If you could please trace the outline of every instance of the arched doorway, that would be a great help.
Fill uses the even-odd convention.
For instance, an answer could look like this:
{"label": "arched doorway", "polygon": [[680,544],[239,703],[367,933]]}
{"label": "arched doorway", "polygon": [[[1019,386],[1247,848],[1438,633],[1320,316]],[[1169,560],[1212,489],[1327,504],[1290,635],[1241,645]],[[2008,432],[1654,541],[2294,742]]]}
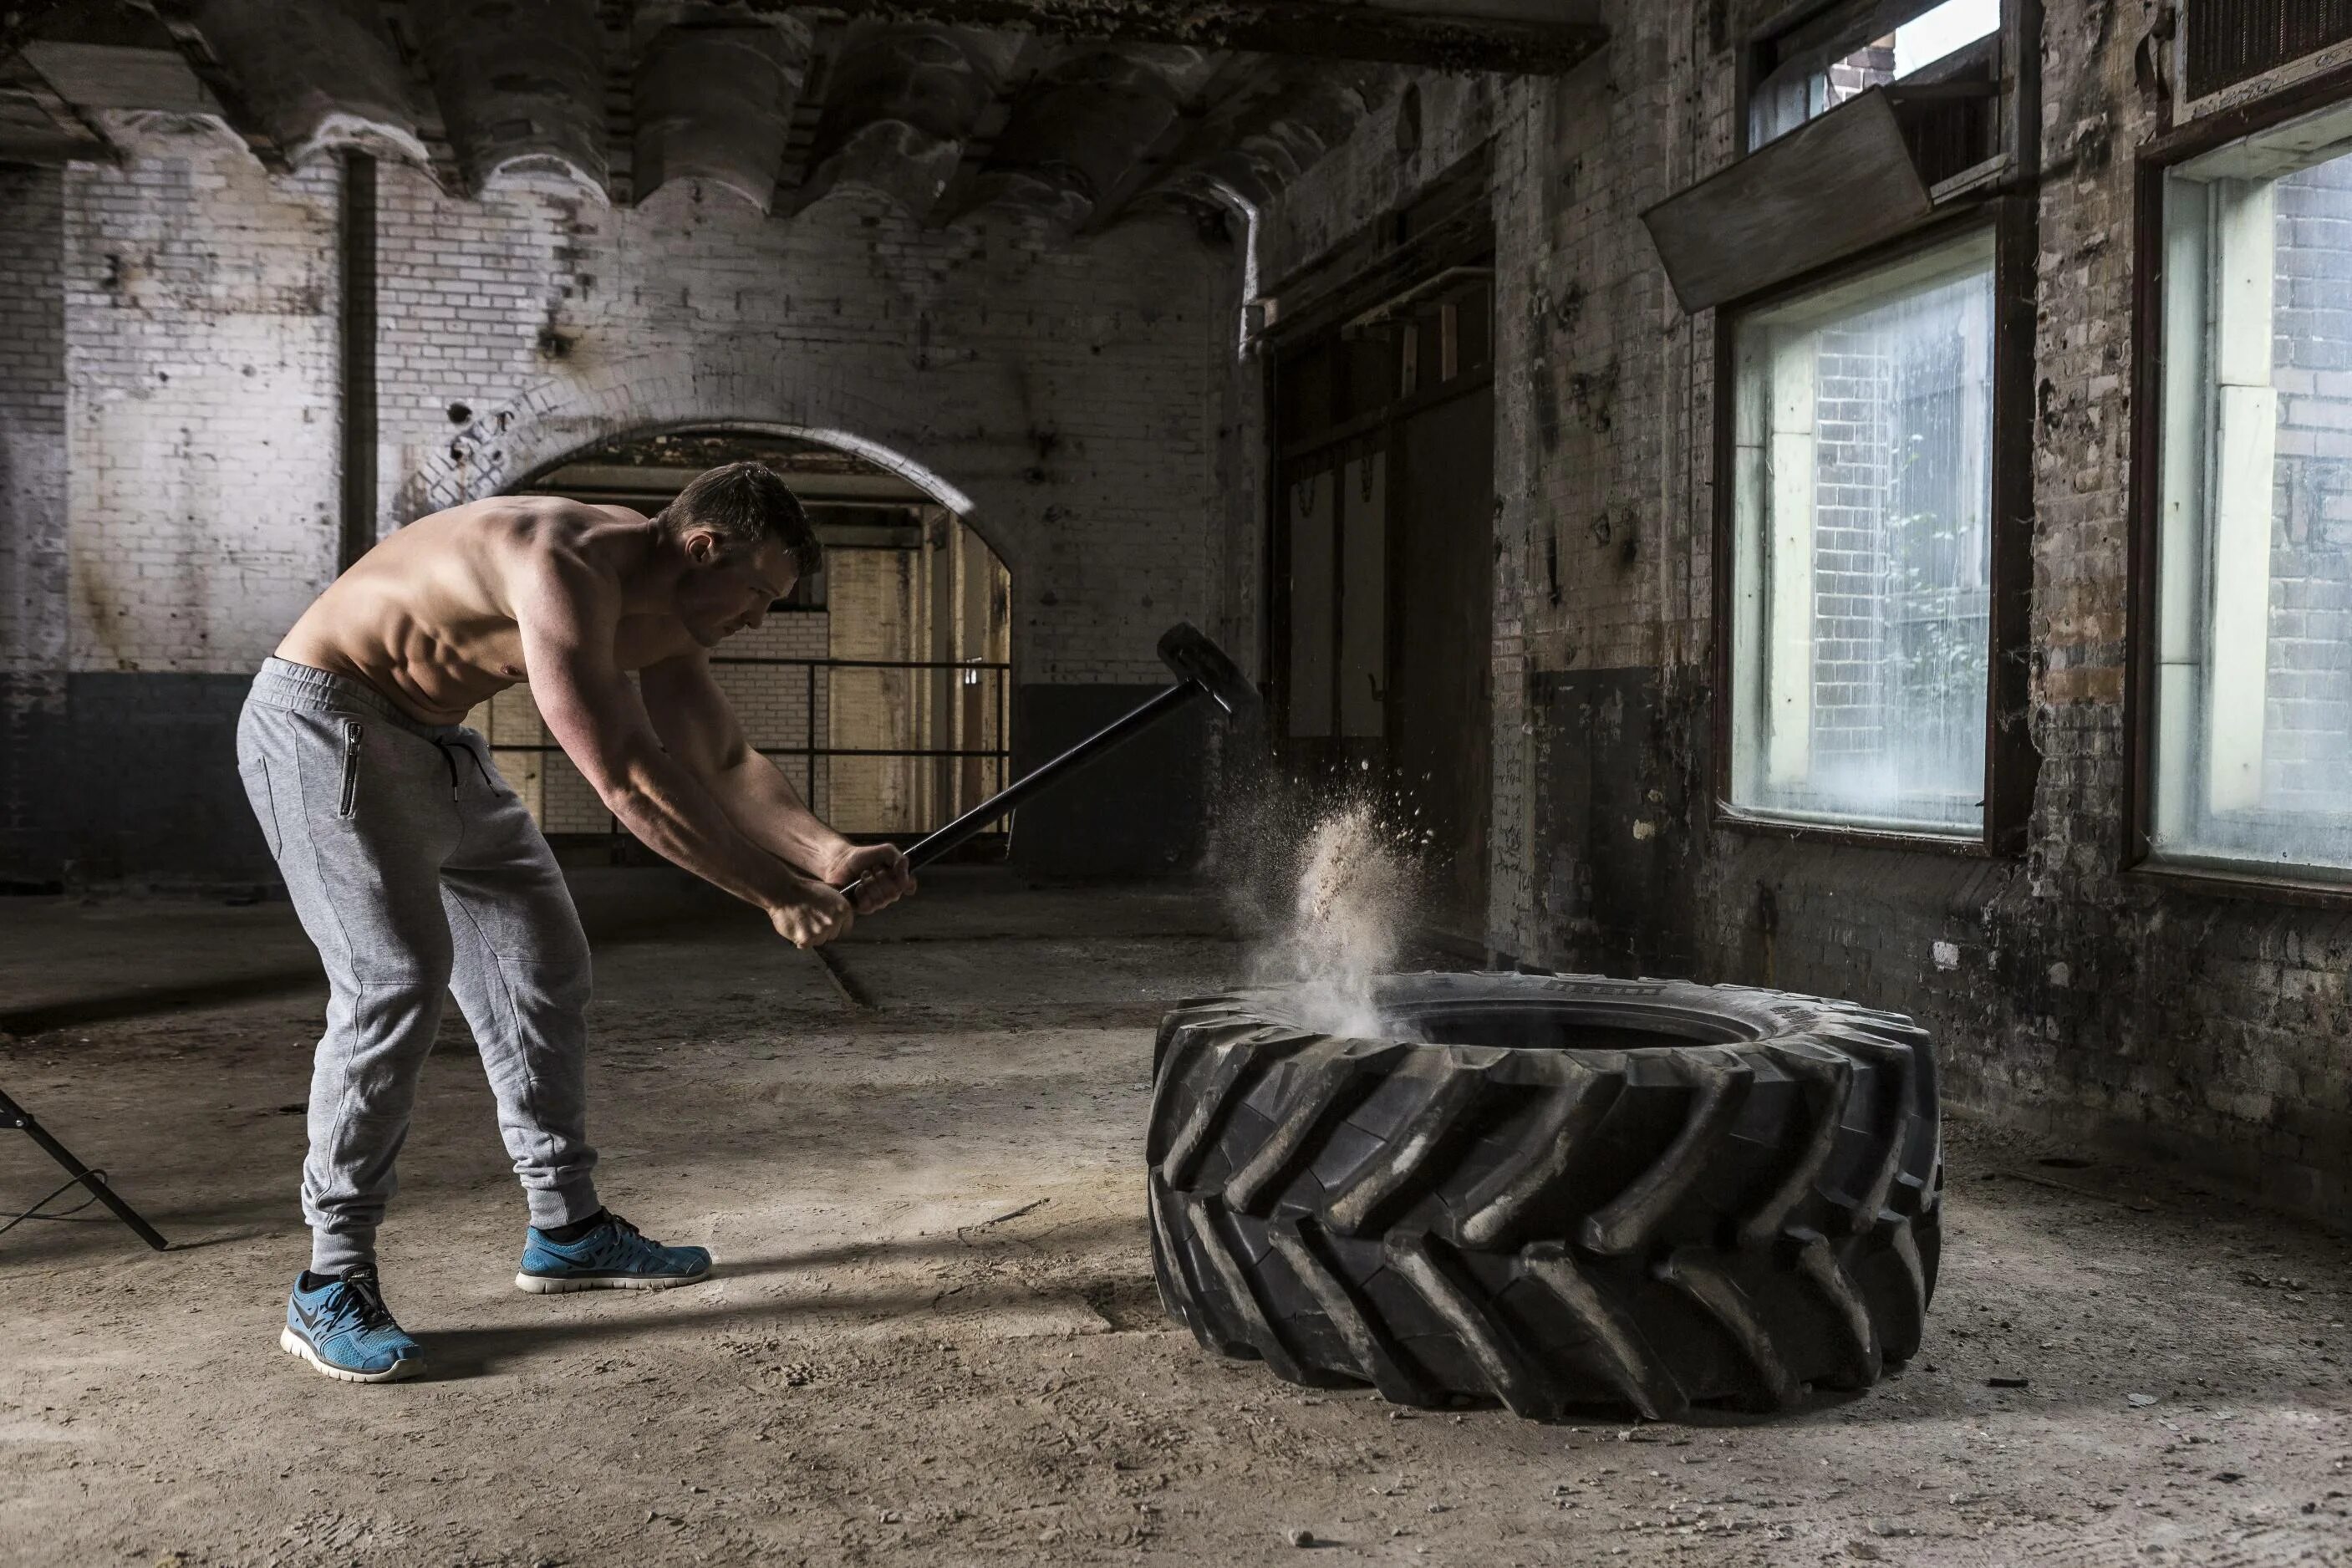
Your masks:
{"label": "arched doorway", "polygon": [[[1001,559],[962,514],[971,504],[946,484],[844,437],[838,445],[802,431],[700,426],[613,437],[572,453],[512,487],[510,494],[549,494],[657,513],[694,475],[719,463],[755,459],[781,472],[807,506],[825,547],[824,566],[775,605],[761,627],[730,637],[712,657],[713,668],[755,747],[776,763],[818,815],[852,837],[911,840],[977,804],[1009,782],[1011,577]],[[468,721],[484,731],[501,769],[559,850],[626,850],[631,843],[541,724],[526,685],[481,706]]]}

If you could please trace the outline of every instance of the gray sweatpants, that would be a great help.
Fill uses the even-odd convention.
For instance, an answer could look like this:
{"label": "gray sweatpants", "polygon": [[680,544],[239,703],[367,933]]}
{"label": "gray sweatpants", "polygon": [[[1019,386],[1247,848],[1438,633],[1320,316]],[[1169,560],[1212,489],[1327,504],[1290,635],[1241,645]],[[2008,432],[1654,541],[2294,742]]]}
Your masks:
{"label": "gray sweatpants", "polygon": [[417,722],[364,684],[272,657],[258,674],[239,719],[238,772],[306,932],[319,951],[331,987],[325,1032],[316,1048],[301,1200],[312,1237],[312,1268],[333,1273],[370,1260],[447,990],[470,1026],[495,1098],[500,1131],[527,1195],[530,1224],[545,1228],[585,1219],[600,1207],[590,1175],[596,1158],[584,1135],[585,1006],[592,984],[588,944],[551,852],[523,805],[495,772],[478,731]]}

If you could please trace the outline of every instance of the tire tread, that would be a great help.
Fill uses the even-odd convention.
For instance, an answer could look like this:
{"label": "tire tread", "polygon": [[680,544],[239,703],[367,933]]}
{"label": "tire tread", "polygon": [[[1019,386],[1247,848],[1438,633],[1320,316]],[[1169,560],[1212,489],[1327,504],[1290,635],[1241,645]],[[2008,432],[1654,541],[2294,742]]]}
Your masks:
{"label": "tire tread", "polygon": [[[1604,1405],[1665,1420],[1710,1401],[1782,1409],[1810,1384],[1864,1387],[1919,1350],[1939,1247],[1940,1151],[1928,1037],[1897,1016],[1768,991],[1567,976],[1403,976],[1448,1005],[1523,989],[1722,1011],[1757,1037],[1731,1046],[1696,1044],[1651,1052],[1412,1044],[1318,1036],[1291,1025],[1270,993],[1197,999],[1170,1016],[1160,1035],[1149,1192],[1155,1272],[1165,1305],[1211,1352],[1255,1359],[1293,1383],[1364,1382],[1400,1405],[1488,1398],[1533,1419]],[[1337,1168],[1317,1163],[1343,1119],[1377,1145]],[[1378,1092],[1387,1121],[1355,1115]]]}

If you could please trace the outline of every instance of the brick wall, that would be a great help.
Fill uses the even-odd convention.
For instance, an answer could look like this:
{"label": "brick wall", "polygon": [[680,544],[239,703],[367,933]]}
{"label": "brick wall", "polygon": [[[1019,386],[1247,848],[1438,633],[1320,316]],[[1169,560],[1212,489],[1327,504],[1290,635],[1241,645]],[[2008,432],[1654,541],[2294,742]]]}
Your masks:
{"label": "brick wall", "polygon": [[63,294],[63,176],[57,171],[0,169],[0,209],[8,213],[7,243],[0,247],[0,879],[47,879],[34,865],[37,824],[55,820],[63,808],[54,785],[56,762],[64,746],[67,579],[65,338]]}
{"label": "brick wall", "polygon": [[1610,47],[1566,79],[1425,89],[1423,155],[1399,161],[1390,115],[1378,115],[1265,215],[1271,250],[1303,258],[1404,201],[1444,163],[1429,152],[1492,134],[1499,316],[1490,945],[1533,961],[1624,973],[1675,973],[1840,994],[1917,1014],[1939,1036],[1951,1100],[2096,1142],[2168,1152],[2337,1223],[2352,1220],[2352,937],[2337,915],[2273,902],[2194,896],[2120,875],[2134,150],[2155,119],[2133,67],[2148,19],[2089,0],[2048,0],[2042,49],[2045,170],[2038,201],[2032,737],[2042,758],[2025,854],[1990,861],[1787,842],[1708,828],[1714,315],[1685,316],[1667,288],[1638,214],[1733,157],[1737,37],[1773,7],[1758,3],[1640,5],[1613,5]]}
{"label": "brick wall", "polygon": [[[1074,246],[1020,222],[928,231],[878,197],[846,188],[792,220],[764,218],[715,188],[678,182],[643,208],[603,208],[564,189],[508,184],[478,201],[444,195],[413,169],[383,167],[379,194],[380,528],[514,484],[591,441],[647,428],[719,421],[844,436],[971,502],[971,521],[1012,569],[1012,655],[1021,684],[1117,687],[1158,679],[1157,631],[1178,617],[1222,623],[1232,524],[1216,431],[1238,310],[1238,257],[1201,241],[1190,217],[1160,213]],[[123,120],[111,127],[131,150],[123,164],[0,177],[0,210],[12,241],[0,264],[0,407],[7,410],[0,655],[9,711],[62,711],[68,674],[103,671],[205,689],[189,708],[214,712],[332,574],[339,526],[337,167],[269,176],[224,134]],[[73,819],[8,782],[6,878],[54,879],[102,824]],[[161,765],[234,802],[223,735]],[[541,782],[551,812],[600,818],[558,766]],[[220,875],[266,874],[257,837],[224,847]]]}
{"label": "brick wall", "polygon": [[2276,192],[2273,381],[2281,395],[2272,576],[2269,658],[2263,754],[2265,802],[2284,810],[2352,812],[2352,163],[2329,163],[2282,181]]}
{"label": "brick wall", "polygon": [[1188,219],[1148,218],[1072,249],[1031,225],[927,232],[877,197],[845,190],[790,222],[762,220],[730,199],[680,182],[638,209],[601,209],[565,191],[502,188],[478,202],[446,198],[412,170],[382,173],[383,523],[501,488],[591,441],[634,429],[723,419],[810,430],[845,430],[919,465],[977,503],[970,520],[1013,573],[1015,658],[1023,682],[1076,683],[1150,679],[1160,667],[1142,626],[1214,616],[1221,564],[1211,416],[1219,369],[1202,345],[1230,330],[1238,279],[1232,255],[1200,244]]}
{"label": "brick wall", "polygon": [[1825,107],[1833,107],[1872,88],[1895,80],[1895,56],[1891,42],[1868,47],[1829,65],[1826,74]]}
{"label": "brick wall", "polygon": [[0,206],[8,211],[10,244],[0,249],[0,505],[6,508],[6,527],[0,530],[0,673],[37,675],[54,668],[62,653],[66,630],[57,616],[65,598],[62,575],[65,567],[63,438],[66,427],[62,176],[57,171],[0,168]]}
{"label": "brick wall", "polygon": [[1880,601],[1887,583],[1884,521],[1894,481],[1886,461],[1893,439],[1894,364],[1876,334],[1869,331],[1822,331],[1816,362],[1812,760],[1815,773],[1826,775],[1883,755],[1888,739],[1882,686],[1885,607]]}
{"label": "brick wall", "polygon": [[64,268],[72,553],[69,668],[83,670],[215,672],[251,668],[333,574],[338,420],[334,174],[330,168],[277,180],[212,137],[168,137],[124,166],[74,165],[66,174]]}
{"label": "brick wall", "polygon": [[1877,795],[1887,814],[1916,820],[1966,821],[1980,789],[1989,597],[1984,468],[1969,458],[1989,434],[1979,389],[1990,335],[1989,294],[1979,281],[1947,286],[1819,335],[1816,374],[1812,741],[1813,782],[1832,807]]}

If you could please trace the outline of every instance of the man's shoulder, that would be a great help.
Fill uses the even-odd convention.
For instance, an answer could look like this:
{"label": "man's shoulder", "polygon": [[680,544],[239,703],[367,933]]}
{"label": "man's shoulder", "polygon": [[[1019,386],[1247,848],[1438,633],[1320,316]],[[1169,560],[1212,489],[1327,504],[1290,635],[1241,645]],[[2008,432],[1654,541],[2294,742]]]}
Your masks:
{"label": "man's shoulder", "polygon": [[523,599],[551,596],[575,603],[619,597],[623,587],[621,567],[607,550],[599,548],[594,525],[608,522],[592,509],[580,508],[583,517],[543,508],[485,521],[488,533],[486,554]]}
{"label": "man's shoulder", "polygon": [[570,535],[588,532],[619,524],[642,527],[653,521],[648,516],[625,506],[586,502],[568,496],[527,494],[486,497],[419,518],[411,527],[423,525],[521,536],[551,543],[559,542]]}
{"label": "man's shoulder", "polygon": [[561,495],[520,495],[488,498],[476,504],[484,521],[532,530],[555,540],[570,534],[608,528],[616,523],[642,526],[652,521],[645,514],[625,506],[589,502]]}

